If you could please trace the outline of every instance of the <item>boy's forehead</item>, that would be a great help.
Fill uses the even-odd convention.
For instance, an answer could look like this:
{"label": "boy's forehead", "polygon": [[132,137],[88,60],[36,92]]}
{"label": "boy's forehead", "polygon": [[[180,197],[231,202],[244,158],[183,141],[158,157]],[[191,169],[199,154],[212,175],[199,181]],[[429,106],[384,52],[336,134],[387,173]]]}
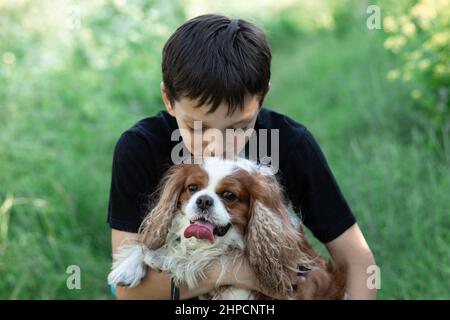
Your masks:
{"label": "boy's forehead", "polygon": [[177,105],[183,109],[186,118],[196,120],[219,119],[227,118],[230,120],[252,119],[258,113],[259,107],[259,100],[257,96],[251,96],[246,99],[244,104],[244,108],[242,109],[237,108],[232,114],[228,114],[228,106],[224,103],[220,105],[213,113],[207,113],[210,109],[210,105],[202,105],[201,107],[195,108],[197,104],[197,100],[193,100],[185,97],[181,98]]}

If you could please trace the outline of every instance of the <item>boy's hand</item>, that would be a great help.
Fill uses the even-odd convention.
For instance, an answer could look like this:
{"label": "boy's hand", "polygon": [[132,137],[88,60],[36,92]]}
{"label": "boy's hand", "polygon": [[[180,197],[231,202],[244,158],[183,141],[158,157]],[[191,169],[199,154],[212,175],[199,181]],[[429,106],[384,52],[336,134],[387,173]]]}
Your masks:
{"label": "boy's hand", "polygon": [[221,270],[221,266],[217,265],[213,267],[213,274],[211,278],[218,279],[217,286],[227,286],[227,285],[251,291],[255,291],[260,292],[267,296],[271,296],[266,292],[260,287],[259,287],[257,278],[255,273],[253,269],[248,262],[247,258],[243,257],[238,259],[237,259],[230,265],[221,278],[219,278]]}
{"label": "boy's hand", "polygon": [[245,258],[241,258],[236,260],[236,261],[232,266],[231,270],[226,274],[228,278],[229,283],[233,286],[244,289],[251,290],[259,291],[259,288],[257,284],[257,279],[255,274],[247,259]]}
{"label": "boy's hand", "polygon": [[233,260],[235,261],[226,266],[226,270],[222,270],[222,267],[220,263],[216,263],[211,267],[209,271],[208,276],[214,283],[216,287],[227,286],[232,286],[244,289],[251,290],[257,290],[256,277],[246,258],[240,258]]}

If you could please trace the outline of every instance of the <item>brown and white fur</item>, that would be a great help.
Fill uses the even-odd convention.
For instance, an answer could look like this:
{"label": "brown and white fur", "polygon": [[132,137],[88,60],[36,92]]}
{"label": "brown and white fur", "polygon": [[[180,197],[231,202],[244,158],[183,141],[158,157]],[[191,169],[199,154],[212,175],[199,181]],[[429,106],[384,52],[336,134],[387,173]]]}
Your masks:
{"label": "brown and white fur", "polygon": [[[177,284],[185,283],[190,287],[195,287],[200,279],[205,278],[207,269],[213,262],[219,262],[222,266],[222,275],[226,272],[230,263],[246,259],[255,272],[259,285],[270,297],[262,294],[232,287],[222,287],[209,294],[209,298],[222,299],[270,299],[274,297],[281,299],[343,299],[345,291],[345,278],[343,272],[314,252],[304,236],[303,230],[283,202],[281,187],[270,170],[245,159],[230,160],[217,158],[205,158],[201,164],[182,164],[171,167],[160,183],[158,202],[144,220],[140,228],[139,239],[136,243],[120,247],[114,258],[113,268],[108,277],[109,284],[136,287],[146,273],[147,266],[169,273]],[[200,216],[216,227],[228,228],[224,235],[214,234],[214,241],[184,236],[184,230]],[[200,196],[211,200],[211,205],[205,210],[198,210]],[[310,269],[305,277],[300,276],[299,267]]]}

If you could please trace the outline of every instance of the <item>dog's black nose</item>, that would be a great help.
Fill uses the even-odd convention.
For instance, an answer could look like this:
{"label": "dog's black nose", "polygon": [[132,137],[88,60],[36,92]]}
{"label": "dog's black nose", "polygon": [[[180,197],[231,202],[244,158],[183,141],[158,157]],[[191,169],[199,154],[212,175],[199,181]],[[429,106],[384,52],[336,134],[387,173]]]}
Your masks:
{"label": "dog's black nose", "polygon": [[202,210],[206,210],[213,205],[214,201],[210,196],[206,195],[201,195],[203,196],[199,196],[196,201],[196,205]]}

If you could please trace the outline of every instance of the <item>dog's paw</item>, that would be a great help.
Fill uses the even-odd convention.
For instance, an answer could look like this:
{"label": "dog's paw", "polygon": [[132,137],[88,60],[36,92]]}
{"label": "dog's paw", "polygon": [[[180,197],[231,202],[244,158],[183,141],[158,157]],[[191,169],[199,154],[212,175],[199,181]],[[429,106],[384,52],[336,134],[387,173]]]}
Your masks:
{"label": "dog's paw", "polygon": [[139,284],[146,275],[146,269],[144,264],[134,266],[133,270],[129,269],[125,269],[120,266],[120,267],[112,270],[108,276],[108,283],[114,287],[118,286],[127,287],[133,288],[139,285]]}
{"label": "dog's paw", "polygon": [[114,287],[118,285],[120,286],[133,288],[137,286],[145,276],[147,271],[147,266],[144,262],[144,250],[142,246],[137,245],[133,245],[120,248],[118,253],[114,257],[115,262],[114,263],[111,271],[108,276],[108,283]]}

